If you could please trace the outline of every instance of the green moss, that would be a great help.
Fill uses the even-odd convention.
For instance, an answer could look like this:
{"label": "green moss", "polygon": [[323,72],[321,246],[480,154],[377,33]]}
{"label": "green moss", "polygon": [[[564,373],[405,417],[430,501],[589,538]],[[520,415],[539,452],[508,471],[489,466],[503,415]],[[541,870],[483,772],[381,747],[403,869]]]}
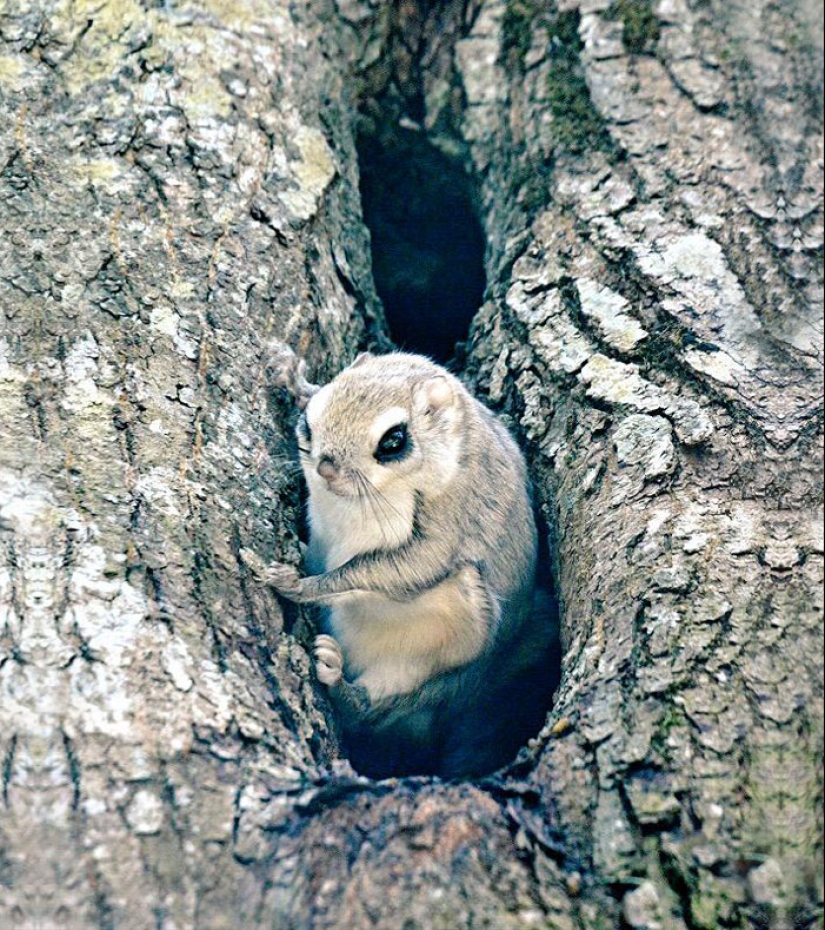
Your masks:
{"label": "green moss", "polygon": [[675,728],[686,725],[686,717],[684,711],[680,708],[673,704],[669,704],[659,725],[659,732],[666,736]]}
{"label": "green moss", "polygon": [[538,155],[528,155],[523,162],[515,167],[514,189],[519,191],[519,203],[521,207],[528,215],[533,216],[548,203],[551,180],[551,164]]}
{"label": "green moss", "polygon": [[657,725],[651,740],[651,749],[653,754],[665,759],[670,758],[672,751],[669,745],[669,739],[673,731],[687,726],[687,719],[683,710],[671,701],[678,689],[674,688],[670,694],[661,719]]}
{"label": "green moss", "polygon": [[[522,75],[525,69],[525,59],[538,29],[546,35],[550,67],[548,77],[549,106],[554,119],[554,136],[558,150],[576,154],[588,149],[610,149],[610,139],[602,120],[592,104],[580,61],[581,41],[578,34],[580,18],[578,11],[556,14],[551,11],[555,5],[545,0],[507,0],[502,27],[502,63],[511,74]],[[545,172],[540,170],[536,176],[541,182]]]}
{"label": "green moss", "polygon": [[575,154],[594,149],[605,151],[611,149],[611,141],[602,119],[593,105],[580,61],[582,44],[578,34],[579,14],[575,11],[558,15],[550,25],[548,30],[551,49],[551,58],[548,80],[549,104],[554,120],[554,137],[559,148]]}
{"label": "green moss", "polygon": [[535,0],[507,0],[502,26],[502,62],[509,71],[520,74],[524,73],[524,61],[532,40],[533,25],[538,8],[541,4]]}
{"label": "green moss", "polygon": [[638,54],[647,51],[658,41],[660,34],[659,22],[653,12],[650,0],[615,0],[608,13],[609,18],[622,20],[623,26],[623,41],[628,52]]}

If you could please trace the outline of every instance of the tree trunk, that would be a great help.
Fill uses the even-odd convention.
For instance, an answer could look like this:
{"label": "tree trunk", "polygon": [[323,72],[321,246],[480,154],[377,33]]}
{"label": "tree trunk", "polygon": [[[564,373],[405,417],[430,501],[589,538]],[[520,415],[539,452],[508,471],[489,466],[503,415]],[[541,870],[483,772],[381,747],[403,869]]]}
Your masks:
{"label": "tree trunk", "polygon": [[[0,8],[0,657],[0,926],[30,928],[610,928],[822,927],[822,16],[816,3],[714,0],[504,0],[384,3],[374,0],[146,5],[15,1]],[[486,237],[487,296],[461,358],[467,380],[508,418],[525,444],[552,547],[564,642],[561,686],[543,732],[505,773],[469,784],[419,778],[372,783],[340,761],[328,708],[310,672],[308,618],[285,607],[246,572],[237,555],[243,545],[274,558],[297,558],[301,486],[289,456],[291,409],[266,383],[266,342],[278,338],[307,358],[314,381],[328,378],[365,345],[387,346],[357,190],[356,102],[362,131],[391,137],[409,125],[472,171]]]}

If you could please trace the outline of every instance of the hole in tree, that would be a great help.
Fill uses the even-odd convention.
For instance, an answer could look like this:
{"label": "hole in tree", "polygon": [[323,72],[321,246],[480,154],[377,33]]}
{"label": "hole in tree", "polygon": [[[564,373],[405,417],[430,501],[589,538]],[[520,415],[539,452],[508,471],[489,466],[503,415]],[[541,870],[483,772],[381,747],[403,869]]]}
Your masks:
{"label": "hole in tree", "polygon": [[[371,235],[372,266],[376,290],[383,303],[389,334],[397,348],[424,354],[460,373],[462,353],[456,354],[456,344],[464,342],[485,294],[485,236],[480,218],[476,179],[466,170],[466,158],[446,154],[444,148],[462,152],[462,140],[447,116],[432,123],[434,138],[441,140],[442,148],[419,127],[427,123],[422,86],[397,74],[376,96],[359,100],[358,155],[363,216]],[[536,514],[539,539],[536,594],[532,614],[513,639],[503,641],[466,674],[463,666],[439,674],[436,690],[419,703],[415,693],[392,699],[381,711],[342,734],[342,749],[358,772],[374,778],[433,774],[462,780],[482,778],[515,761],[520,749],[543,728],[560,678],[561,650],[558,605],[553,588],[552,537],[540,512]],[[409,23],[435,23],[443,6],[427,0],[411,0],[403,9],[420,8],[420,17],[409,16]],[[425,56],[427,45],[422,36],[407,36],[402,47]]]}
{"label": "hole in tree", "polygon": [[358,141],[364,219],[372,237],[372,262],[376,288],[383,303],[391,337],[399,348],[424,354],[444,364],[452,359],[456,343],[465,339],[472,319],[483,301],[485,286],[484,259],[484,235],[475,210],[473,184],[460,161],[446,156],[419,131],[399,129],[383,138],[362,134]]}

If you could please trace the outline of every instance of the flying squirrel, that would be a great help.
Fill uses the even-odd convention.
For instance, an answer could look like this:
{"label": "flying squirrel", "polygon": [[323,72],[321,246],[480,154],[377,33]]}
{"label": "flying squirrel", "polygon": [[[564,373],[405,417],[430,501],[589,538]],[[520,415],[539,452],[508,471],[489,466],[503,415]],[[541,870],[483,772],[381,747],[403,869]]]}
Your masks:
{"label": "flying squirrel", "polygon": [[313,642],[317,677],[328,690],[354,768],[373,778],[419,773],[461,778],[486,774],[511,759],[520,745],[540,728],[547,703],[539,694],[549,687],[544,660],[549,638],[548,623],[534,607],[537,537],[524,458],[506,428],[452,374],[426,357],[400,352],[377,356],[364,353],[323,388],[306,381],[304,362],[283,347],[269,363],[277,381],[291,391],[301,412],[295,434],[308,489],[309,540],[303,577],[290,563],[266,564],[248,548],[240,553],[251,569],[289,601],[322,607],[324,632]]}

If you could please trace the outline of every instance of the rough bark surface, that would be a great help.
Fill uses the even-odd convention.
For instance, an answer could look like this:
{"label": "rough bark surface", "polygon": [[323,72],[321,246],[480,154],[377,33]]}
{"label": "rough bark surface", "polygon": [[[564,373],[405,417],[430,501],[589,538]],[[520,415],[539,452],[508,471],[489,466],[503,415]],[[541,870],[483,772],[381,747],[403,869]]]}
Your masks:
{"label": "rough bark surface", "polygon": [[[16,1],[0,7],[0,926],[53,928],[318,927],[786,928],[822,926],[822,17],[816,3],[661,0],[485,0],[481,2],[210,2],[165,4]],[[525,442],[554,548],[565,647],[562,686],[542,734],[508,773],[470,785],[421,779],[376,783],[355,776],[338,756],[326,707],[309,671],[307,618],[286,610],[242,569],[238,547],[297,559],[301,497],[289,454],[290,409],[266,388],[266,340],[279,338],[307,357],[316,380],[335,372],[361,346],[384,341],[357,194],[354,98],[368,130],[406,117],[476,174],[487,241],[488,296],[463,357],[467,378],[507,416]]]}

